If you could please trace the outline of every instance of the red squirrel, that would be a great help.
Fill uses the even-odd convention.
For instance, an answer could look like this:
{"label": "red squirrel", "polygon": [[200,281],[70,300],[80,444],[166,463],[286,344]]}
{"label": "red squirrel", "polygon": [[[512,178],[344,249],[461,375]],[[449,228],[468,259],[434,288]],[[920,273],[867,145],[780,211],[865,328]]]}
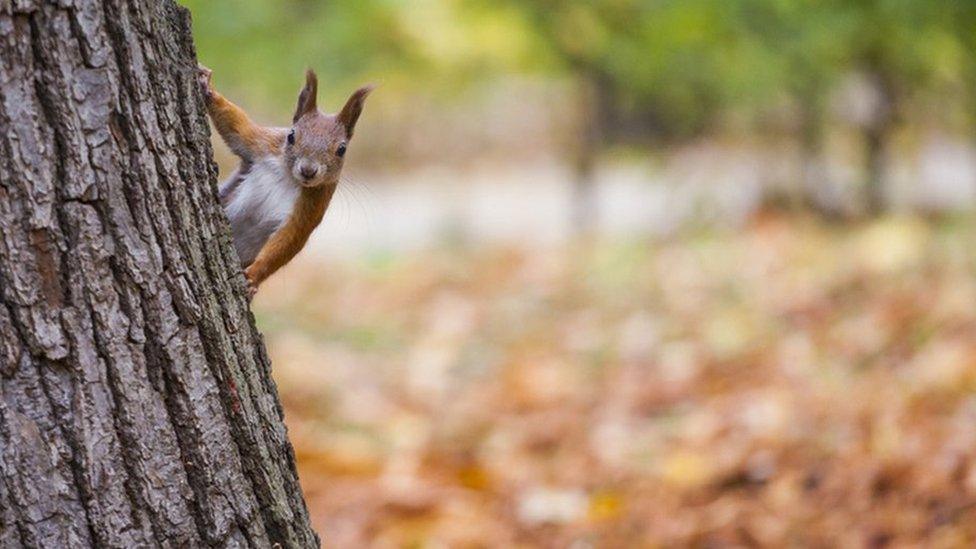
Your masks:
{"label": "red squirrel", "polygon": [[306,84],[299,94],[297,107],[290,128],[257,126],[241,108],[228,100],[213,88],[211,70],[200,65],[198,78],[213,125],[232,152],[240,158],[240,164],[235,172],[219,186],[219,200],[230,222],[234,243],[248,282],[251,298],[264,280],[287,263],[303,248],[312,232],[320,223],[336,189],[348,144],[372,86],[365,86],[355,91],[338,114],[324,114],[317,109],[317,75],[311,70],[306,71]]}

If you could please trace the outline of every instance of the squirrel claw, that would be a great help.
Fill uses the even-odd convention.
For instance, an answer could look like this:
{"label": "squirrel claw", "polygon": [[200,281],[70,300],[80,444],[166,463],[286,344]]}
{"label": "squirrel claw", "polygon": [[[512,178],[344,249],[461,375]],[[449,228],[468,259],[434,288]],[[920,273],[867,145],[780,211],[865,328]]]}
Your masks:
{"label": "squirrel claw", "polygon": [[254,275],[252,271],[249,266],[244,272],[248,295],[248,301],[252,300],[257,292],[259,284],[255,279]]}
{"label": "squirrel claw", "polygon": [[212,70],[198,63],[197,81],[206,98],[210,99],[213,95],[212,78]]}

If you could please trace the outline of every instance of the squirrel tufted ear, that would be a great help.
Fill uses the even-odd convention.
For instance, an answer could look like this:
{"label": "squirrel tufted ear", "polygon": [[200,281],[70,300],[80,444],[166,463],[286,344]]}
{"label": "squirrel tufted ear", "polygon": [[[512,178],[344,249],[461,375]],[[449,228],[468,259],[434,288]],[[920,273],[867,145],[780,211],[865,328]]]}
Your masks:
{"label": "squirrel tufted ear", "polygon": [[337,117],[338,121],[346,128],[347,138],[352,138],[354,128],[362,112],[364,103],[366,98],[374,88],[371,84],[360,88],[351,95]]}
{"label": "squirrel tufted ear", "polygon": [[309,68],[306,73],[306,84],[300,93],[296,110],[293,120],[293,122],[297,122],[301,117],[316,110],[317,96],[317,74]]}

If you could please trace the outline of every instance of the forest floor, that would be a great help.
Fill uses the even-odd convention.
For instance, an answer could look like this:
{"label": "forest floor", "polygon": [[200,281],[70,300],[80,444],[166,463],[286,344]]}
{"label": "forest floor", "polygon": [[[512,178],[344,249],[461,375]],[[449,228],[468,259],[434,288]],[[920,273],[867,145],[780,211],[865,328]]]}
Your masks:
{"label": "forest floor", "polygon": [[690,233],[666,240],[600,243],[529,252],[509,249],[441,250],[336,263],[300,261],[267,283],[256,304],[259,325],[266,334],[312,519],[329,546],[542,547],[742,546],[963,547],[976,544],[976,229],[971,222],[892,218],[865,224],[830,226],[807,220],[766,218],[739,232]]}

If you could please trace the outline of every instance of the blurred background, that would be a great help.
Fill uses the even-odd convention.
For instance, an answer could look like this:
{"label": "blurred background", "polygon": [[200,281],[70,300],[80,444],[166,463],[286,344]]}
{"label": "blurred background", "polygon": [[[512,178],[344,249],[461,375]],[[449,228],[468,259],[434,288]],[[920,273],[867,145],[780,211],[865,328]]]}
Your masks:
{"label": "blurred background", "polygon": [[[970,547],[976,542],[976,76],[976,2],[957,0],[183,0],[192,11],[199,59],[214,70],[215,85],[262,124],[287,125],[307,66],[320,71],[320,105],[337,111],[351,91],[365,82],[378,84],[359,123],[336,199],[305,252],[263,286],[253,308],[269,346],[313,522],[330,547],[888,546]],[[214,139],[223,176],[236,164],[224,145]]]}

